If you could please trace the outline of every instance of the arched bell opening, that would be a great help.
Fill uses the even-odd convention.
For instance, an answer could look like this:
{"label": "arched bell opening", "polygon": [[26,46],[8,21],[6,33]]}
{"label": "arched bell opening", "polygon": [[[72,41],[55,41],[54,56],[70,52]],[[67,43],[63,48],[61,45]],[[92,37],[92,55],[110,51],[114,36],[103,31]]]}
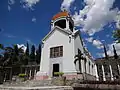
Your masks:
{"label": "arched bell opening", "polygon": [[66,27],[66,20],[65,19],[61,19],[61,20],[56,21],[54,25],[55,26],[57,26],[63,29],[67,28]]}

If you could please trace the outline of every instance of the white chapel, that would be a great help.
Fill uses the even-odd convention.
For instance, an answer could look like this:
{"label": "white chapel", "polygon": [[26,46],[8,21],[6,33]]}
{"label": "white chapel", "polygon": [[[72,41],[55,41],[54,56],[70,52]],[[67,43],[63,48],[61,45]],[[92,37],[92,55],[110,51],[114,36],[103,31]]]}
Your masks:
{"label": "white chapel", "polygon": [[[75,30],[74,26],[74,22],[73,22],[72,18],[67,11],[62,11],[60,12],[54,16],[53,17],[51,21],[51,29],[47,35],[42,39],[42,47],[41,57],[40,70],[41,71],[37,72],[36,78],[39,79],[47,79],[55,76],[54,72],[61,72],[65,73],[62,75],[67,76],[65,77],[69,79],[76,78],[84,78],[84,75],[87,79],[96,78],[97,78],[97,69],[94,60],[93,61],[90,55],[86,49],[87,48],[84,48],[82,39],[80,35],[80,30]],[[86,59],[77,60],[75,56],[80,54],[79,53],[80,51],[83,55],[81,56],[85,58]]]}

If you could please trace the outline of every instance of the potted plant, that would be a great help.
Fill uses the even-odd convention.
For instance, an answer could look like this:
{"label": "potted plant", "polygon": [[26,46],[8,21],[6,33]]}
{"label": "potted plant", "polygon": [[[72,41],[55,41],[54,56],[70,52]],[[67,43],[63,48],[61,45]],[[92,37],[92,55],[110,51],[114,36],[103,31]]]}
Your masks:
{"label": "potted plant", "polygon": [[62,77],[64,73],[62,72],[54,72],[54,75]]}
{"label": "potted plant", "polygon": [[22,75],[22,73],[18,75],[21,81],[25,81],[27,76],[27,75],[23,73]]}

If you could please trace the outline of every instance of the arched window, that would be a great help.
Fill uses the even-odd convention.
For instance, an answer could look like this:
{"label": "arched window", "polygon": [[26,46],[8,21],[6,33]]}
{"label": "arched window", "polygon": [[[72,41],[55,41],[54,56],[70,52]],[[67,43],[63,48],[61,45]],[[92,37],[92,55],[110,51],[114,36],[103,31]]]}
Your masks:
{"label": "arched window", "polygon": [[64,19],[56,21],[54,25],[59,27],[63,29],[66,28],[66,21],[67,20]]}

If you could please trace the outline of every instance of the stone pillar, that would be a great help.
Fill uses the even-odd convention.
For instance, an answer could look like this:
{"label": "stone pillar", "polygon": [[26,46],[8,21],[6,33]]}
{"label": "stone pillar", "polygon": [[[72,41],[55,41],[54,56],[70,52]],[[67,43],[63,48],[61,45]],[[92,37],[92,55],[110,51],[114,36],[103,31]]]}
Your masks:
{"label": "stone pillar", "polygon": [[27,74],[27,71],[25,67],[25,74]]}
{"label": "stone pillar", "polygon": [[36,70],[35,68],[34,75],[35,77],[36,74]]}
{"label": "stone pillar", "polygon": [[31,70],[30,68],[29,79],[31,79]]}
{"label": "stone pillar", "polygon": [[106,81],[104,69],[104,66],[102,64],[102,68],[103,76],[103,81]]}
{"label": "stone pillar", "polygon": [[94,75],[93,68],[94,70],[94,66],[92,64],[92,75]]}
{"label": "stone pillar", "polygon": [[97,69],[97,65],[95,63],[95,67],[94,65],[95,69],[95,71],[96,81],[99,81],[99,78]]}
{"label": "stone pillar", "polygon": [[118,63],[117,67],[118,65],[119,76],[120,74],[120,67]]}
{"label": "stone pillar", "polygon": [[112,70],[111,64],[110,66],[109,64],[110,71],[111,81],[114,81]]}
{"label": "stone pillar", "polygon": [[66,19],[66,30],[70,29],[69,28],[69,20]]}
{"label": "stone pillar", "polygon": [[84,62],[81,58],[81,73],[84,73]]}

